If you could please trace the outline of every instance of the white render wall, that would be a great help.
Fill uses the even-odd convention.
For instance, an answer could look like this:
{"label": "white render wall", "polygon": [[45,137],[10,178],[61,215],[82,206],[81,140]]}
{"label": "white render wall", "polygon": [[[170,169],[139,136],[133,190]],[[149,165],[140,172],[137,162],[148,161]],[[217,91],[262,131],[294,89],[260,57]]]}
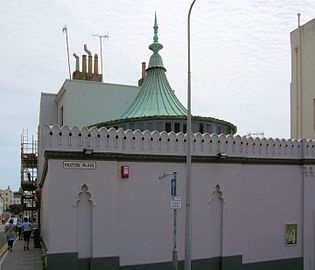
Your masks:
{"label": "white render wall", "polygon": [[[83,184],[87,185],[91,194],[91,200],[93,203],[92,223],[98,226],[94,227],[93,240],[93,244],[96,251],[92,253],[95,257],[104,256],[112,256],[117,253],[115,228],[116,228],[116,210],[111,208],[117,203],[115,193],[116,187],[115,162],[102,162],[98,163],[98,169],[94,171],[82,171],[64,170],[62,161],[52,159],[49,163],[49,168],[46,179],[51,179],[53,174],[53,180],[48,180],[49,194],[46,193],[45,206],[43,203],[43,212],[47,211],[48,215],[43,215],[43,227],[46,228],[47,234],[43,233],[49,253],[59,253],[73,251],[77,251],[76,232],[76,222],[88,222],[85,220],[77,220],[76,213],[76,205],[81,188]],[[45,188],[46,182],[43,188],[46,192]],[[57,193],[57,196],[52,195]],[[60,235],[62,237],[55,237]]]}
{"label": "white render wall", "polygon": [[[125,154],[148,154],[171,155],[186,156],[186,143],[184,134],[171,132],[170,133],[153,131],[154,132],[135,130],[135,131],[110,128],[111,129],[93,127],[89,129],[85,127],[80,129],[76,127],[70,128],[66,126],[60,127],[56,125],[51,126],[43,125],[41,135],[41,141],[44,146],[43,150],[64,151],[77,151],[81,152],[85,149],[92,149],[96,152],[103,153],[109,152]],[[261,158],[270,159],[292,159],[309,158],[314,159],[315,155],[315,140],[295,140],[256,138],[251,138],[229,135],[219,134],[204,134],[196,133],[192,135],[192,154],[198,156],[217,156],[218,153],[223,153],[231,157]]]}
{"label": "white render wall", "polygon": [[[178,211],[178,238],[179,260],[184,258],[185,164],[177,162],[117,161],[94,160],[96,164],[96,170],[63,169],[63,162],[68,159],[48,159],[47,175],[43,175],[43,213],[42,217],[43,237],[49,253],[77,252],[77,223],[87,221],[76,219],[76,203],[83,186],[87,186],[92,204],[92,257],[119,256],[121,265],[129,265],[171,261],[172,237],[172,211],[170,207],[170,189],[169,180],[159,181],[158,176],[164,172],[178,172],[177,192],[182,198],[182,209]],[[315,165],[303,165],[257,164],[194,162],[192,170],[193,182],[192,196],[193,234],[192,255],[194,259],[239,255],[243,255],[243,263],[247,263],[300,257],[304,256],[305,269],[314,269],[314,202],[315,186],[314,181]],[[184,134],[131,131],[96,129],[82,129],[53,126],[44,128],[44,151],[81,152],[85,149],[93,149],[95,153],[146,154],[183,156],[185,152]],[[281,160],[314,159],[314,141],[242,138],[238,136],[193,134],[193,156],[213,157],[220,153],[227,153],[228,157],[253,158]],[[285,246],[285,226],[288,222],[298,224],[298,245],[289,247]],[[130,169],[130,178],[126,180],[120,178],[120,165],[128,165]],[[65,237],[60,237],[65,230],[70,233]],[[58,222],[53,222],[55,216]],[[304,239],[304,249],[301,247]]]}
{"label": "white render wall", "polygon": [[118,119],[129,106],[140,90],[138,86],[123,85],[90,81],[76,80],[66,80],[58,93],[56,100],[58,107],[58,122],[54,122],[60,124],[61,120],[60,117],[60,110],[63,106],[63,124],[69,126],[87,126],[106,121]]}
{"label": "white render wall", "polygon": [[304,138],[315,139],[315,94],[314,87],[315,81],[314,77],[315,63],[315,49],[314,45],[315,41],[315,18],[291,32],[291,138]]}

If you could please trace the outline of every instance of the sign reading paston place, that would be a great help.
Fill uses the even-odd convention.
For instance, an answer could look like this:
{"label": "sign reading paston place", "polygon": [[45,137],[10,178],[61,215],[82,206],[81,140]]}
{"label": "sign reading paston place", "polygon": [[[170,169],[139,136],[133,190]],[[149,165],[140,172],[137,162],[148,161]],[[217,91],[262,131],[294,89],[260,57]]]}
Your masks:
{"label": "sign reading paston place", "polygon": [[96,168],[96,162],[92,161],[64,161],[63,164],[64,169],[84,169],[95,170]]}

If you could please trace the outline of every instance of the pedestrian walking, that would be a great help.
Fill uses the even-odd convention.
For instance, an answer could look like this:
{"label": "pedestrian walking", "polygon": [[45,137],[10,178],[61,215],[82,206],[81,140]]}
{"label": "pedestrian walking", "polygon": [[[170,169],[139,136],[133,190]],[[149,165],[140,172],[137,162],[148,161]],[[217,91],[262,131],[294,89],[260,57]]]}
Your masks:
{"label": "pedestrian walking", "polygon": [[20,240],[22,240],[22,225],[23,223],[22,214],[20,214],[17,220],[17,231],[19,239]]}
{"label": "pedestrian walking", "polygon": [[24,240],[24,250],[29,250],[29,245],[30,237],[32,230],[32,225],[29,221],[28,217],[24,217],[24,222],[22,224],[22,228]]}
{"label": "pedestrian walking", "polygon": [[13,250],[13,243],[15,239],[16,236],[15,231],[16,229],[14,224],[14,220],[12,218],[8,221],[10,222],[5,226],[5,232],[7,240],[8,246],[8,250],[11,251]]}

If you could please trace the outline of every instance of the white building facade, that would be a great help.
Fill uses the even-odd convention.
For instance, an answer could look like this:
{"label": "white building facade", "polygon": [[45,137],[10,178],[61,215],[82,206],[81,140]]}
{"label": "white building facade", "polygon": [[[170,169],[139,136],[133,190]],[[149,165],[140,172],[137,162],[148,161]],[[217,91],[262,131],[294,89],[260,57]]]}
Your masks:
{"label": "white building facade", "polygon": [[[170,182],[162,182],[157,179],[161,173],[177,172],[177,195],[181,197],[182,209],[178,209],[177,236],[180,267],[184,258],[185,180],[185,164],[186,144],[185,135],[181,133],[127,131],[111,129],[52,127],[45,126],[43,130],[42,139],[43,146],[39,165],[42,190],[41,231],[46,253],[46,260],[48,269],[121,269],[172,269],[172,210],[170,206]],[[315,269],[315,221],[313,217],[315,210],[314,198],[315,190],[315,142],[302,140],[256,139],[236,136],[196,133],[192,139],[192,255],[193,269],[277,269]],[[121,169],[128,166],[128,177],[122,176]]]}
{"label": "white building facade", "polygon": [[3,211],[7,211],[8,210],[10,205],[19,204],[21,204],[21,199],[18,192],[13,192],[10,188],[10,186],[9,186],[5,189],[0,189],[0,193],[3,200]]}
{"label": "white building facade", "polygon": [[3,198],[1,194],[0,195],[0,214],[2,217],[3,210],[4,212]]}
{"label": "white building facade", "polygon": [[[182,208],[177,210],[177,243],[179,258],[179,269],[183,269],[185,224],[186,135],[183,128],[173,132],[144,131],[127,129],[85,127],[104,121],[118,120],[130,108],[141,108],[148,105],[150,110],[165,97],[165,86],[169,84],[160,69],[164,69],[162,59],[157,52],[163,47],[158,41],[157,22],[155,17],[153,51],[147,71],[160,76],[144,76],[141,88],[75,80],[67,80],[56,95],[42,93],[39,123],[39,156],[38,178],[41,188],[41,233],[45,254],[47,269],[92,270],[147,270],[172,269],[173,219],[169,179],[162,182],[157,179],[163,173],[177,173],[177,196],[181,197]],[[221,131],[203,130],[192,135],[192,270],[240,270],[315,270],[315,140],[283,140],[211,134],[207,133]],[[291,35],[292,55],[291,109],[292,137],[303,138],[312,137],[303,129],[312,125],[313,117],[305,118],[313,109],[312,84],[313,56],[304,55],[313,39],[313,21],[298,29],[298,41],[295,30]],[[140,91],[149,86],[148,81],[157,85],[150,89],[150,97],[160,97],[160,99],[149,98],[149,102],[143,102],[149,97]],[[140,106],[133,107],[132,102],[142,96]],[[160,116],[155,113],[151,117]]]}
{"label": "white building facade", "polygon": [[315,81],[314,75],[315,65],[315,19],[314,19],[299,27],[291,33],[291,138],[300,138],[315,139]]}

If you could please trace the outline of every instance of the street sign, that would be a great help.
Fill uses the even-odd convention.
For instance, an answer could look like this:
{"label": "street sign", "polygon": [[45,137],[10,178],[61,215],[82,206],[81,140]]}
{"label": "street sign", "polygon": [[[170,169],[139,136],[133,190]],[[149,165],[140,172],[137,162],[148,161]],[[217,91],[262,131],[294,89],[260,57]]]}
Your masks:
{"label": "street sign", "polygon": [[66,169],[80,169],[91,170],[95,170],[96,168],[96,162],[94,161],[64,161],[63,164],[63,168]]}
{"label": "street sign", "polygon": [[175,197],[176,195],[176,180],[174,177],[171,181],[171,197]]}
{"label": "street sign", "polygon": [[171,209],[180,209],[181,207],[181,196],[175,196],[171,198]]}

